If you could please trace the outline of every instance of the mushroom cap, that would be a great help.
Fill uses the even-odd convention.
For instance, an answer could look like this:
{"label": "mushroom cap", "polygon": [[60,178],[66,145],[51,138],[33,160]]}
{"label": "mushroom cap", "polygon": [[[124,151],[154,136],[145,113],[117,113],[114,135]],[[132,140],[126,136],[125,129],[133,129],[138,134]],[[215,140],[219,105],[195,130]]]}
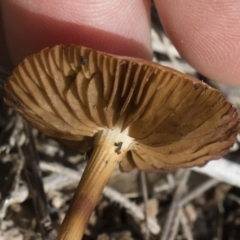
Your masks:
{"label": "mushroom cap", "polygon": [[16,67],[5,85],[5,102],[31,123],[35,127],[47,135],[57,139],[68,145],[77,147],[79,151],[85,151],[92,143],[91,138],[98,132],[106,128],[113,129],[117,123],[121,122],[122,131],[128,129],[127,134],[134,140],[120,164],[121,171],[129,171],[136,167],[141,170],[152,172],[158,170],[173,171],[181,167],[188,167],[205,164],[209,160],[218,158],[227,153],[234,142],[239,128],[239,119],[237,111],[219,91],[194,78],[167,67],[148,61],[134,58],[111,55],[80,46],[72,45],[60,45],[52,48],[47,48],[38,53],[26,58],[23,62]]}

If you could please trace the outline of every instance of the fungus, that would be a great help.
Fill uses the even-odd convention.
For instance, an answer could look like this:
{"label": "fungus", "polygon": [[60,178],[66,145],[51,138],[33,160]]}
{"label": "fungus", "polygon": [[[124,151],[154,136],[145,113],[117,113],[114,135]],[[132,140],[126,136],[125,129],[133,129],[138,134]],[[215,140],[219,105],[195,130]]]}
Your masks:
{"label": "fungus", "polygon": [[181,167],[201,166],[211,159],[216,159],[227,153],[229,149],[235,141],[239,126],[239,120],[237,111],[220,92],[208,86],[204,83],[170,68],[149,61],[133,58],[116,56],[100,52],[84,47],[73,45],[60,45],[52,48],[46,48],[39,53],[26,58],[13,72],[5,85],[5,102],[38,129],[47,135],[52,137],[69,146],[76,148],[81,152],[87,151],[91,146],[93,150],[61,228],[57,239],[81,239],[90,215],[95,207],[103,189],[118,164],[123,172],[136,168],[143,171],[153,172],[161,170],[168,171],[173,171]]}

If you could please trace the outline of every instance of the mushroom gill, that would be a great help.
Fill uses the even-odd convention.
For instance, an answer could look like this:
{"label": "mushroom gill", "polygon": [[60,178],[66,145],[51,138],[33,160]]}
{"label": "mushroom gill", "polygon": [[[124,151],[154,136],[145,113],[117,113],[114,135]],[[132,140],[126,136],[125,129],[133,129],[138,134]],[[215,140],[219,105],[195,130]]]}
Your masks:
{"label": "mushroom gill", "polygon": [[[239,119],[237,111],[226,99],[221,93],[202,82],[172,69],[147,61],[133,58],[116,56],[100,52],[84,47],[73,45],[61,45],[45,49],[39,53],[26,58],[13,72],[5,85],[5,102],[31,123],[35,127],[47,135],[56,139],[83,152],[91,145],[93,151],[61,229],[57,239],[81,239],[89,217],[95,206],[104,187],[118,163],[122,171],[129,171],[134,168],[149,172],[162,170],[173,171],[181,167],[190,167],[204,164],[209,160],[218,158],[227,153],[234,142],[239,128]],[[90,138],[94,138],[93,145]]]}

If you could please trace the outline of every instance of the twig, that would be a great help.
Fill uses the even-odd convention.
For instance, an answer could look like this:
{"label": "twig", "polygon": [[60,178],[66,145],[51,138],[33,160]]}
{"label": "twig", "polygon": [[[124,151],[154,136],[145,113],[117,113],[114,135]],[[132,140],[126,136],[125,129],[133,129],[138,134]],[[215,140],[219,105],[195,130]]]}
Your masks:
{"label": "twig", "polygon": [[210,161],[208,164],[201,168],[199,167],[194,167],[193,170],[200,173],[207,175],[218,180],[229,184],[230,185],[235,186],[239,188],[240,186],[240,164],[229,161],[225,158],[221,158],[221,159],[214,161]]}
{"label": "twig", "polygon": [[140,177],[141,181],[142,191],[144,202],[144,209],[145,225],[146,229],[145,230],[145,240],[149,240],[149,235],[148,218],[147,207],[148,197],[148,193],[146,179],[146,173],[141,171],[140,173]]}
{"label": "twig", "polygon": [[168,240],[175,240],[176,238],[177,233],[178,233],[180,222],[180,213],[179,208],[176,212],[176,216],[175,214],[174,219],[172,223],[171,230],[169,233],[169,235],[167,239]]}
{"label": "twig", "polygon": [[219,181],[215,179],[211,179],[205,182],[189,193],[184,197],[183,197],[179,203],[179,207],[181,208],[182,207],[205,192],[209,189],[215,186],[219,183]]}
{"label": "twig", "polygon": [[[136,219],[141,220],[139,221],[144,221],[144,214],[140,208],[135,204],[128,199],[123,196],[122,194],[115,190],[109,187],[105,187],[104,191],[103,192],[104,195],[113,201],[118,203],[126,209],[127,209],[130,214]],[[160,230],[161,230],[159,225],[158,224],[153,218],[149,217],[148,216],[147,222],[148,220],[148,226],[151,233],[155,235],[159,234]]]}
{"label": "twig", "polygon": [[24,127],[26,135],[26,139],[24,145],[23,143],[22,149],[24,156],[25,160],[24,173],[30,193],[32,198],[37,220],[38,226],[42,235],[44,239],[49,238],[54,239],[58,233],[53,229],[52,225],[52,221],[50,215],[49,216],[48,204],[44,190],[43,185],[41,173],[39,166],[38,154],[37,154],[31,130],[28,124],[24,120]]}
{"label": "twig", "polygon": [[159,193],[164,191],[168,191],[172,190],[171,185],[170,187],[168,183],[164,183],[166,184],[162,184],[161,186],[157,186],[153,188],[154,193]]}
{"label": "twig", "polygon": [[240,198],[235,195],[230,193],[231,194],[228,194],[227,198],[232,200],[236,202],[236,203],[240,205]]}
{"label": "twig", "polygon": [[[179,211],[178,204],[182,196],[185,191],[186,185],[191,172],[189,169],[186,169],[183,178],[180,183],[174,195],[173,200],[170,207],[165,225],[164,225],[160,240],[169,240],[170,238],[169,236],[173,225],[177,223],[174,222],[178,219],[176,218],[177,212],[179,215]],[[172,237],[172,234],[171,235]]]}
{"label": "twig", "polygon": [[189,223],[187,218],[182,208],[179,209],[180,213],[180,222],[183,230],[184,236],[186,240],[193,240],[193,238],[191,230],[189,226]]}
{"label": "twig", "polygon": [[[7,179],[8,183],[6,184],[5,189],[2,189],[2,196],[0,196],[0,219],[0,229],[1,227],[1,226],[3,219],[5,216],[7,209],[10,204],[11,194],[14,192],[18,191],[20,180],[20,175],[23,167],[24,161],[25,160],[21,157],[20,157],[17,162],[16,166],[11,172]],[[20,147],[19,149],[18,147],[19,151],[21,151]]]}
{"label": "twig", "polygon": [[175,188],[176,185],[175,180],[173,176],[173,174],[168,174],[166,175],[169,187],[171,189]]}

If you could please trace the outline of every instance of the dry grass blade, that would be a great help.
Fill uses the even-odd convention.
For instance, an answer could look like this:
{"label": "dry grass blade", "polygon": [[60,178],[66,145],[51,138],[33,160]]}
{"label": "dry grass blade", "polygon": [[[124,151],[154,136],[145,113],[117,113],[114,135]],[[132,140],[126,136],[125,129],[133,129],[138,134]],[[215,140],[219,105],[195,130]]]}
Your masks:
{"label": "dry grass blade", "polygon": [[28,187],[30,192],[30,196],[32,197],[34,208],[36,215],[36,217],[40,231],[43,237],[47,239],[54,239],[56,236],[56,232],[53,228],[51,219],[49,214],[48,205],[42,182],[42,177],[41,172],[39,166],[39,161],[30,127],[25,121],[24,123],[24,127],[26,134],[26,138],[25,142],[22,147],[23,156],[25,160],[24,173]]}
{"label": "dry grass blade", "polygon": [[3,189],[1,189],[0,196],[0,230],[1,228],[2,222],[5,216],[7,209],[11,203],[11,196],[13,192],[18,191],[19,187],[20,179],[20,175],[23,168],[24,162],[24,158],[22,157],[22,153],[20,147],[18,148],[20,157],[17,162],[15,168],[13,168],[8,177],[6,180],[6,183]]}
{"label": "dry grass blade", "polygon": [[193,236],[191,230],[189,226],[188,220],[182,208],[179,209],[180,213],[180,221],[186,240],[193,240]]}
{"label": "dry grass blade", "polygon": [[211,179],[205,182],[189,193],[184,197],[183,197],[179,203],[179,207],[182,207],[190,202],[194,199],[201,195],[201,194],[205,192],[211,188],[215,186],[219,183],[219,181],[215,179]]}
{"label": "dry grass blade", "polygon": [[[161,234],[160,240],[163,240],[174,239],[177,232],[176,226],[179,226],[180,216],[179,208],[178,204],[179,202],[186,190],[186,185],[189,178],[191,172],[190,170],[186,170],[182,179],[177,188],[172,201],[168,214],[166,221]],[[175,228],[173,227],[174,225],[175,227]],[[174,228],[174,232],[173,230]]]}
{"label": "dry grass blade", "polygon": [[[240,188],[240,166],[239,164],[228,160],[224,158],[222,158],[217,161],[212,161],[210,162],[205,166],[201,168],[195,167],[197,168],[193,168],[194,171],[207,175],[218,180],[229,184],[236,187]],[[227,172],[226,170],[227,168]]]}
{"label": "dry grass blade", "polygon": [[147,182],[146,177],[146,173],[144,172],[140,172],[140,177],[141,181],[142,191],[144,202],[144,207],[145,223],[145,240],[149,240],[150,235],[149,235],[148,218],[147,208],[148,196]]}
{"label": "dry grass blade", "polygon": [[170,230],[169,235],[167,239],[168,240],[175,240],[178,232],[179,230],[180,225],[180,221],[181,213],[180,215],[180,210],[179,208],[176,212],[176,213],[173,223],[172,221],[171,232]]}

